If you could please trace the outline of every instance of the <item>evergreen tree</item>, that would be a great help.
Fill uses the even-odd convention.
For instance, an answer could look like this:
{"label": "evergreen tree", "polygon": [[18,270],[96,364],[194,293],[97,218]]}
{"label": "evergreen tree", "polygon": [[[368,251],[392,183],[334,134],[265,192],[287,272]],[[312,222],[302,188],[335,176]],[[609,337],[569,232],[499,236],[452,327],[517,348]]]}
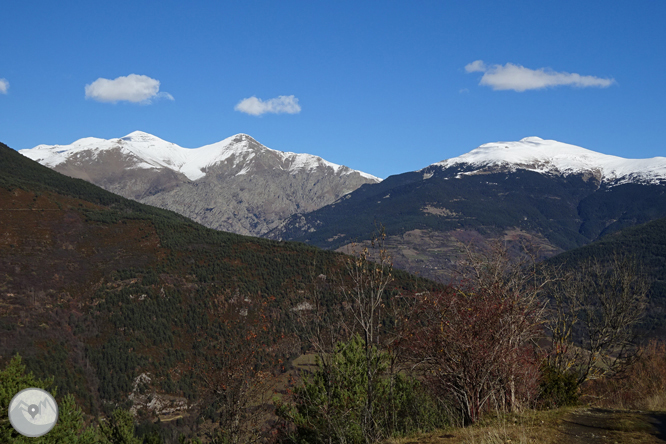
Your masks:
{"label": "evergreen tree", "polygon": [[[26,367],[22,363],[21,357],[17,354],[0,373],[0,442],[16,444],[93,444],[99,442],[99,436],[98,429],[93,426],[85,427],[82,411],[76,404],[72,395],[65,396],[58,403],[59,414],[57,423],[53,429],[45,435],[37,438],[32,438],[21,435],[11,426],[8,415],[9,404],[14,396],[20,391],[27,388],[39,388],[46,390],[53,385],[53,377],[46,380],[37,379],[31,373],[25,374]],[[55,396],[57,391],[53,388],[49,391]]]}
{"label": "evergreen tree", "polygon": [[[346,342],[339,342],[336,346],[333,357],[327,366],[318,359],[318,368],[312,375],[304,377],[303,385],[294,389],[294,401],[292,405],[278,402],[277,414],[295,429],[289,440],[298,443],[364,443],[369,441],[362,428],[362,420],[368,399],[367,368],[365,343],[358,334]],[[376,418],[374,426],[378,436],[401,435],[419,430],[427,430],[443,425],[443,418],[433,400],[421,391],[419,382],[400,374],[389,375],[387,371],[389,358],[388,353],[374,350],[377,362],[370,364],[378,369],[377,377],[373,379],[373,410]],[[393,395],[389,388],[393,377]],[[394,416],[401,419],[396,423],[392,420]]]}
{"label": "evergreen tree", "polygon": [[102,443],[107,444],[141,444],[141,441],[135,437],[134,431],[135,429],[133,416],[129,411],[122,409],[116,409],[109,420],[100,422],[100,427],[102,438]]}

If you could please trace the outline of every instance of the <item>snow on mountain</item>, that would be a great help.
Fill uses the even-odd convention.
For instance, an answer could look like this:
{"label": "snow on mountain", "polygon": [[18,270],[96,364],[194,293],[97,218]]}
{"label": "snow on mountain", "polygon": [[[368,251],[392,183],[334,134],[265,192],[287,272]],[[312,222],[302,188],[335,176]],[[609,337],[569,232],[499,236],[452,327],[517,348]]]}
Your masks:
{"label": "snow on mountain", "polygon": [[[630,159],[598,153],[578,146],[563,143],[553,140],[545,140],[538,137],[528,137],[516,142],[498,142],[485,144],[463,155],[430,165],[445,168],[468,165],[479,170],[491,167],[498,167],[514,169],[520,168],[547,174],[561,174],[566,175],[592,172],[601,182],[608,182],[615,185],[628,182],[657,183],[661,180],[666,180],[666,157],[658,157],[647,159]],[[464,173],[469,174],[475,171]]]}
{"label": "snow on mountain", "polygon": [[52,168],[84,152],[92,152],[94,156],[103,150],[118,149],[125,154],[136,159],[136,163],[131,167],[142,169],[167,168],[180,172],[193,181],[205,177],[207,168],[233,157],[235,167],[242,162],[245,166],[237,175],[246,174],[250,169],[249,162],[261,151],[266,151],[274,154],[282,164],[281,168],[294,173],[303,170],[310,171],[321,167],[332,169],[334,174],[348,175],[357,172],[363,177],[378,182],[382,181],[375,176],[324,160],[318,156],[273,150],[260,144],[247,134],[238,134],[213,144],[191,149],[182,147],[141,131],[135,131],[122,138],[112,139],[86,138],[80,139],[69,145],[39,145],[31,149],[19,150],[20,153],[44,165]]}

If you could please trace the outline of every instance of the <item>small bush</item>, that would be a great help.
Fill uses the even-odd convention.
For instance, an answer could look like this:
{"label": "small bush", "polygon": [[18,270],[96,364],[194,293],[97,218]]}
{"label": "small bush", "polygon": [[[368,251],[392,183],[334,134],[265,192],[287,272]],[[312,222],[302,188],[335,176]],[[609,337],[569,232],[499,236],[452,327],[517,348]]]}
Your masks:
{"label": "small bush", "polygon": [[543,408],[556,408],[564,406],[576,405],[579,400],[579,389],[577,377],[575,374],[564,372],[551,365],[544,363],[541,368],[541,379],[539,395],[539,405]]}

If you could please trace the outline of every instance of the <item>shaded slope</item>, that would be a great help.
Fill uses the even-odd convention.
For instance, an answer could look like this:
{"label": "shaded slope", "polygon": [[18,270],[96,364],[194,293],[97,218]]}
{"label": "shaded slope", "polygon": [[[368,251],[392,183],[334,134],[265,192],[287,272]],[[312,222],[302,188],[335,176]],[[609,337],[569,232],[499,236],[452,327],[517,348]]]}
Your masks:
{"label": "shaded slope", "polygon": [[400,236],[414,230],[432,230],[436,232],[448,232],[454,230],[472,230],[497,236],[508,230],[518,230],[542,236],[556,248],[566,250],[584,245],[604,235],[629,226],[666,216],[666,186],[662,184],[640,184],[602,185],[590,175],[551,175],[522,169],[506,170],[470,171],[471,167],[457,166],[444,169],[437,166],[420,171],[390,177],[379,184],[365,185],[334,203],[310,213],[292,216],[286,223],[267,234],[269,238],[301,241],[327,249],[336,249],[356,239],[368,240],[373,220],[385,225],[389,234]]}
{"label": "shaded slope", "polygon": [[548,176],[528,171],[466,175],[456,179],[457,171],[434,170],[426,180],[421,173],[406,173],[397,177],[393,176],[376,185],[366,185],[333,204],[308,214],[292,217],[288,223],[270,233],[268,237],[302,241],[326,248],[337,248],[356,238],[366,239],[373,220],[380,221],[390,234],[402,234],[413,229],[431,229],[442,231],[461,229],[498,230],[508,227],[516,227],[528,231],[540,232],[556,245],[566,249],[585,244],[591,240],[577,232],[580,224],[577,206],[580,201],[594,192],[598,185],[577,176],[571,177]]}

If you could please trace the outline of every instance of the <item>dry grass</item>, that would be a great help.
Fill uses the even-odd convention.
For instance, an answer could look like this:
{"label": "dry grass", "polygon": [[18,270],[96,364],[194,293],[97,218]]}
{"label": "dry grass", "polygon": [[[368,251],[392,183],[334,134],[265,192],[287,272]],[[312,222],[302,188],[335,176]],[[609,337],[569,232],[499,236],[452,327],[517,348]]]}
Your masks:
{"label": "dry grass", "polygon": [[470,427],[442,430],[432,433],[412,436],[404,438],[388,440],[383,444],[570,444],[611,443],[663,443],[666,438],[666,414],[661,414],[593,409],[586,407],[568,408],[546,411],[528,411],[518,415],[506,415],[481,421]]}
{"label": "dry grass", "polygon": [[[563,408],[545,411],[528,410],[518,414],[490,414],[472,426],[464,428],[454,427],[434,432],[387,440],[384,444],[555,444],[567,443],[582,444],[601,442],[618,443],[657,443],[666,441],[666,432],[660,422],[666,425],[666,391],[666,345],[654,342],[644,348],[640,359],[627,373],[624,379],[605,381],[596,381],[585,388],[584,401],[592,406],[608,409],[633,409],[629,410],[604,410],[587,406]],[[267,399],[275,395],[282,397],[299,379],[299,372],[316,370],[315,356],[307,353],[294,360],[292,369],[278,378]]]}
{"label": "dry grass", "polygon": [[484,419],[469,427],[463,428],[452,428],[431,433],[403,438],[388,440],[385,444],[504,444],[508,443],[515,444],[541,443],[545,444],[556,443],[559,436],[557,430],[562,417],[575,410],[569,407],[556,410],[548,411],[527,411],[520,414],[504,414],[491,418]]}
{"label": "dry grass", "polygon": [[[518,414],[501,414],[489,415],[472,426],[464,428],[454,427],[430,433],[386,440],[384,444],[559,444],[567,443],[584,444],[601,442],[615,443],[662,443],[666,441],[666,361],[666,347],[663,343],[651,342],[643,351],[640,359],[627,373],[624,379],[605,381],[596,381],[585,388],[584,401],[592,406],[569,407],[545,411],[528,410]],[[315,366],[314,355],[303,355],[294,362],[294,374],[300,370],[312,370]],[[629,410],[612,410],[608,409],[633,409]]]}
{"label": "dry grass", "polygon": [[549,444],[572,443],[577,444],[598,443],[666,443],[666,344],[652,340],[641,352],[640,359],[620,378],[594,381],[584,386],[583,399],[590,407],[563,408],[547,411],[527,411],[518,415],[506,414],[484,419],[468,428],[453,428],[432,433],[391,440],[385,444],[524,444],[532,443]]}
{"label": "dry grass", "polygon": [[593,381],[586,385],[583,390],[583,400],[595,406],[607,408],[630,409],[653,411],[666,411],[666,343],[653,340],[641,350],[640,358],[622,377],[614,379]]}

